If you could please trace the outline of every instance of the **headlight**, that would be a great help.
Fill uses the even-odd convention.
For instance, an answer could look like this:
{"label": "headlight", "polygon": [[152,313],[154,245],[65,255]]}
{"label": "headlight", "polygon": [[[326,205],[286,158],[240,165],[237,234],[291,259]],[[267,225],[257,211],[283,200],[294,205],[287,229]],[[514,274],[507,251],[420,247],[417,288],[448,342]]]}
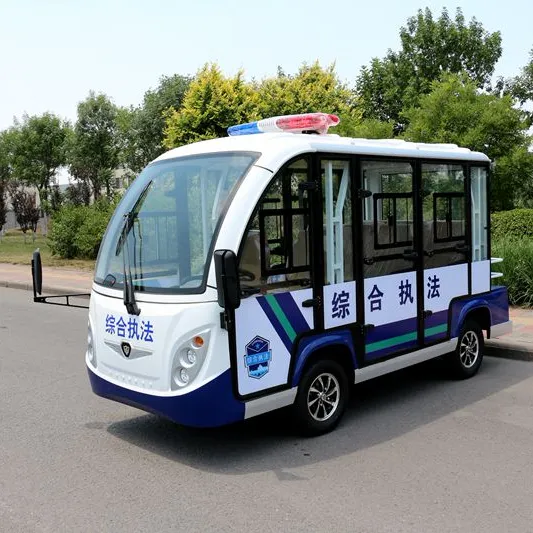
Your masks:
{"label": "headlight", "polygon": [[173,361],[171,372],[171,389],[176,390],[184,387],[190,384],[197,376],[204,362],[207,352],[210,334],[209,330],[200,332],[193,336],[176,350]]}
{"label": "headlight", "polygon": [[187,361],[189,364],[193,365],[196,363],[197,359],[197,357],[195,351],[191,349],[188,349],[186,353]]}

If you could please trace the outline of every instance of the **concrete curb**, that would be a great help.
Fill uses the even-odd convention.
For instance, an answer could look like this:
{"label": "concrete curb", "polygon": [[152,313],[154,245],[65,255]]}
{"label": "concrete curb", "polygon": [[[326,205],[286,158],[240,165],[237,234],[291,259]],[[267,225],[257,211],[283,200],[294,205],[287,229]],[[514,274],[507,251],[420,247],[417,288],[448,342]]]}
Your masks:
{"label": "concrete curb", "polygon": [[485,346],[485,354],[488,356],[524,361],[533,361],[533,352],[528,346],[524,346],[521,344],[509,342],[505,340],[499,341],[488,341]]}

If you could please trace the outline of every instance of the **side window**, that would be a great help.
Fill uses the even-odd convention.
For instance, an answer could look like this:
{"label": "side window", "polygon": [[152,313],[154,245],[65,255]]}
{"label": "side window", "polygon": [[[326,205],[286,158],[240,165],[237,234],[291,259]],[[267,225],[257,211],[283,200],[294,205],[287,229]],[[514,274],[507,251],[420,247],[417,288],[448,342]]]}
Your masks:
{"label": "side window", "polygon": [[310,245],[309,232],[310,210],[308,198],[308,191],[303,184],[309,181],[309,167],[306,159],[300,159],[281,169],[274,178],[262,196],[255,214],[245,234],[240,256],[239,267],[242,287],[259,288],[263,293],[276,290],[289,290],[309,286],[311,281],[310,270]]}
{"label": "side window", "polygon": [[412,264],[403,259],[403,253],[407,250],[412,250],[414,245],[413,167],[410,163],[399,161],[374,161],[362,163],[361,167],[363,188],[369,193],[363,204],[363,250],[364,274],[365,278],[375,277],[412,270]]}
{"label": "side window", "polygon": [[353,255],[353,238],[350,177],[350,161],[336,160],[322,160],[321,165],[321,174],[323,198],[324,251],[325,285],[340,283],[354,280]]}
{"label": "side window", "polygon": [[432,268],[460,263],[465,261],[467,257],[464,252],[465,246],[466,210],[465,177],[464,169],[461,165],[430,163],[422,165],[422,196],[423,218],[423,246],[425,254],[425,268]]}
{"label": "side window", "polygon": [[488,215],[487,194],[487,168],[471,167],[471,190],[472,212],[472,262],[482,261],[488,259],[488,240],[487,236],[488,228],[487,213]]}

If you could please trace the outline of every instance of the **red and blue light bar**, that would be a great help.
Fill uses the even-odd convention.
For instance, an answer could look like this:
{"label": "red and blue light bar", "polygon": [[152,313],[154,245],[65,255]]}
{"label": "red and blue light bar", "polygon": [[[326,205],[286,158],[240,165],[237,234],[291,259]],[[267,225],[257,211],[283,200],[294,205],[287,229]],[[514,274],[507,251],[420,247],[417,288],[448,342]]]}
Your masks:
{"label": "red and blue light bar", "polygon": [[294,133],[311,132],[315,132],[321,134],[326,134],[330,126],[335,126],[341,121],[336,115],[324,113],[305,113],[307,114],[290,115],[273,117],[257,121],[229,127],[227,131],[230,136],[247,135],[252,134],[272,132],[290,132]]}

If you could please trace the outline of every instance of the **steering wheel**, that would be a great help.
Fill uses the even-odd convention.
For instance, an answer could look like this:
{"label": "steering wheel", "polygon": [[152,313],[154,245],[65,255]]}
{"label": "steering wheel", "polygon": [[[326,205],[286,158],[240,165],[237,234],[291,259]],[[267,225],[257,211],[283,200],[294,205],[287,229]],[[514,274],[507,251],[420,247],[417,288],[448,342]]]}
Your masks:
{"label": "steering wheel", "polygon": [[255,274],[253,272],[240,268],[238,269],[239,277],[240,281],[250,282],[254,281],[256,278]]}

